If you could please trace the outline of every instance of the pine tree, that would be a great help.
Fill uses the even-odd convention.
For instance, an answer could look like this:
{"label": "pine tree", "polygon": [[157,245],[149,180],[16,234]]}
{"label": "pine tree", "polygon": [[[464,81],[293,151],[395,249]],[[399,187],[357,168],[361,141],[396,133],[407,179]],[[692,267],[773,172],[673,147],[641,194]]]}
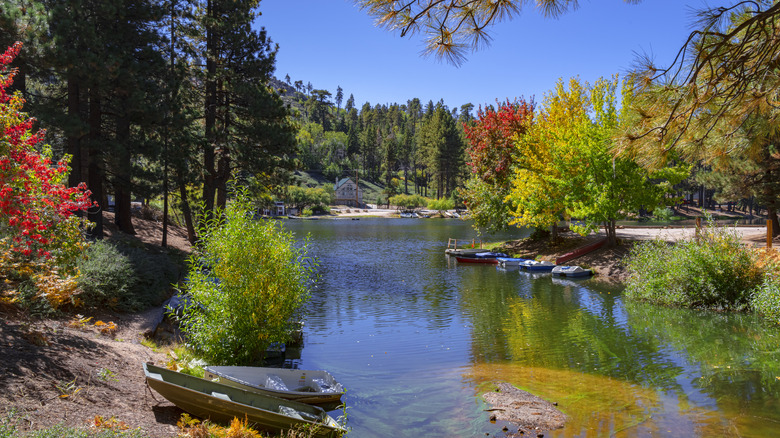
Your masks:
{"label": "pine tree", "polygon": [[256,0],[205,0],[204,14],[199,18],[206,39],[200,43],[200,55],[206,60],[204,108],[205,120],[205,140],[203,150],[203,199],[206,210],[211,211],[215,206],[224,207],[227,200],[227,183],[233,176],[237,168],[255,175],[265,174],[264,185],[286,177],[285,170],[292,169],[295,143],[294,130],[285,107],[280,98],[266,85],[274,68],[277,46],[273,45],[264,28],[255,31],[251,26],[258,15]]}

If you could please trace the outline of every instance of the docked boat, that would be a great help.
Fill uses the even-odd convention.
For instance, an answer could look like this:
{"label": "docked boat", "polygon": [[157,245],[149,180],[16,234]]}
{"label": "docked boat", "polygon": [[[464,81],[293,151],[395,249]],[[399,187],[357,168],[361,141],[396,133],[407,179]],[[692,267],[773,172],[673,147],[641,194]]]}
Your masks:
{"label": "docked boat", "polygon": [[456,256],[456,260],[460,263],[473,263],[494,264],[498,264],[498,257],[508,257],[507,254],[495,252],[480,252],[482,253],[477,253],[471,256]]}
{"label": "docked boat", "polygon": [[552,274],[556,276],[567,277],[585,277],[589,276],[593,274],[592,270],[583,268],[579,266],[555,266],[552,270]]}
{"label": "docked boat", "polygon": [[228,422],[235,418],[245,419],[254,427],[275,433],[301,426],[309,426],[313,436],[328,438],[341,436],[347,431],[322,409],[318,407],[253,392],[162,368],[149,364],[143,364],[147,384],[166,399],[183,410],[195,416],[217,422]]}
{"label": "docked boat", "polygon": [[460,249],[446,249],[445,254],[452,256],[472,257],[479,253],[485,252],[485,248],[464,248]]}
{"label": "docked boat", "polygon": [[520,264],[532,260],[528,259],[511,257],[498,257],[497,260],[499,264],[500,265],[505,267],[512,266],[519,266]]}
{"label": "docked boat", "polygon": [[544,272],[551,271],[555,266],[554,264],[548,261],[544,261],[528,260],[528,261],[519,263],[519,267],[526,271],[539,272]]}
{"label": "docked boat", "polygon": [[319,406],[337,406],[344,392],[343,386],[327,371],[319,370],[304,370],[258,367],[232,366],[206,366],[204,370],[206,379],[254,392],[261,393],[281,398]]}

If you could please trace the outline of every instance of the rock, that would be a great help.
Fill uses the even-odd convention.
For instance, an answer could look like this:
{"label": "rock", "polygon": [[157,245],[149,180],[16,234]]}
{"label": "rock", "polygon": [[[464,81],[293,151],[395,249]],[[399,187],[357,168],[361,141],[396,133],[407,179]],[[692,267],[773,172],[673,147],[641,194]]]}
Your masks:
{"label": "rock", "polygon": [[507,382],[497,382],[497,391],[486,392],[483,397],[490,406],[491,414],[490,418],[509,422],[527,430],[532,429],[552,430],[562,428],[565,424],[568,418],[551,403],[539,397],[517,388]]}

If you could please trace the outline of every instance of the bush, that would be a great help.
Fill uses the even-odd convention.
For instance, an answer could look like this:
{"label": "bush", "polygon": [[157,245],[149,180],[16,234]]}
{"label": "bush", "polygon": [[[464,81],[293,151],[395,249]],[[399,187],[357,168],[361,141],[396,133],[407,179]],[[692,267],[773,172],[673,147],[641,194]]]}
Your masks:
{"label": "bush", "polygon": [[442,211],[454,209],[455,203],[453,199],[441,198],[443,199],[430,200],[427,205],[427,209],[433,210]]}
{"label": "bush", "polygon": [[79,265],[80,274],[77,280],[80,291],[74,304],[89,307],[107,306],[113,309],[124,311],[136,311],[158,303],[166,296],[171,284],[177,281],[179,267],[164,253],[157,254],[151,253],[141,248],[127,247],[108,241],[97,241],[90,246],[86,253],[86,257]]}
{"label": "bush", "polygon": [[85,259],[79,265],[80,274],[78,281],[80,291],[76,305],[82,304],[88,307],[95,307],[108,306],[114,308],[121,302],[129,301],[132,289],[137,281],[136,275],[128,258],[123,255],[114,244],[104,241],[97,241],[88,248]]}
{"label": "bush", "polygon": [[686,307],[743,309],[750,305],[752,290],[762,282],[764,276],[753,250],[743,246],[733,230],[717,227],[710,223],[708,227],[703,229],[698,240],[694,238],[671,244],[660,241],[642,242],[633,248],[626,263],[629,273],[625,293],[630,298],[661,304]]}
{"label": "bush", "polygon": [[201,357],[213,364],[243,365],[257,363],[271,344],[287,342],[293,329],[300,321],[302,306],[309,296],[307,286],[315,267],[307,257],[306,244],[297,247],[293,236],[277,221],[252,219],[250,206],[245,194],[240,194],[238,199],[230,204],[224,212],[214,212],[212,219],[202,220],[199,232],[202,239],[190,259],[190,271],[185,290],[193,298],[181,318],[182,327],[188,336],[188,344]]}
{"label": "bush", "polygon": [[769,267],[771,269],[764,277],[763,282],[754,289],[751,302],[752,308],[758,313],[762,314],[776,324],[780,324],[780,278],[778,278],[778,267],[776,264]]}
{"label": "bush", "polygon": [[405,209],[409,210],[418,208],[427,205],[427,199],[419,195],[409,195],[399,194],[401,195],[396,195],[389,198],[388,202],[392,205]]}
{"label": "bush", "polygon": [[669,221],[673,220],[674,214],[671,208],[667,207],[657,207],[653,212],[654,218],[659,221]]}

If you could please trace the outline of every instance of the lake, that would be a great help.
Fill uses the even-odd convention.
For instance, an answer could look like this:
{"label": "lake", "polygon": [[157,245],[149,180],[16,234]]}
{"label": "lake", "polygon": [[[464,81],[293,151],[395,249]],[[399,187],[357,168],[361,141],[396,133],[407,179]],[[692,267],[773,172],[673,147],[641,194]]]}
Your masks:
{"label": "lake", "polygon": [[[443,254],[448,238],[475,238],[469,223],[460,220],[365,218],[284,222],[299,237],[311,235],[311,254],[317,258],[320,277],[308,304],[304,332],[305,344],[296,363],[300,368],[329,370],[347,389],[345,400],[351,437],[435,437],[503,436],[502,423],[491,423],[480,393],[491,389],[491,383],[502,379],[553,402],[571,418],[565,428],[546,435],[557,437],[596,436],[764,437],[776,435],[780,422],[780,339],[777,331],[753,316],[669,309],[623,300],[620,288],[606,286],[593,280],[565,280],[497,268],[492,265],[460,265]],[[493,242],[526,236],[522,229],[496,236],[483,236],[484,241]]]}

